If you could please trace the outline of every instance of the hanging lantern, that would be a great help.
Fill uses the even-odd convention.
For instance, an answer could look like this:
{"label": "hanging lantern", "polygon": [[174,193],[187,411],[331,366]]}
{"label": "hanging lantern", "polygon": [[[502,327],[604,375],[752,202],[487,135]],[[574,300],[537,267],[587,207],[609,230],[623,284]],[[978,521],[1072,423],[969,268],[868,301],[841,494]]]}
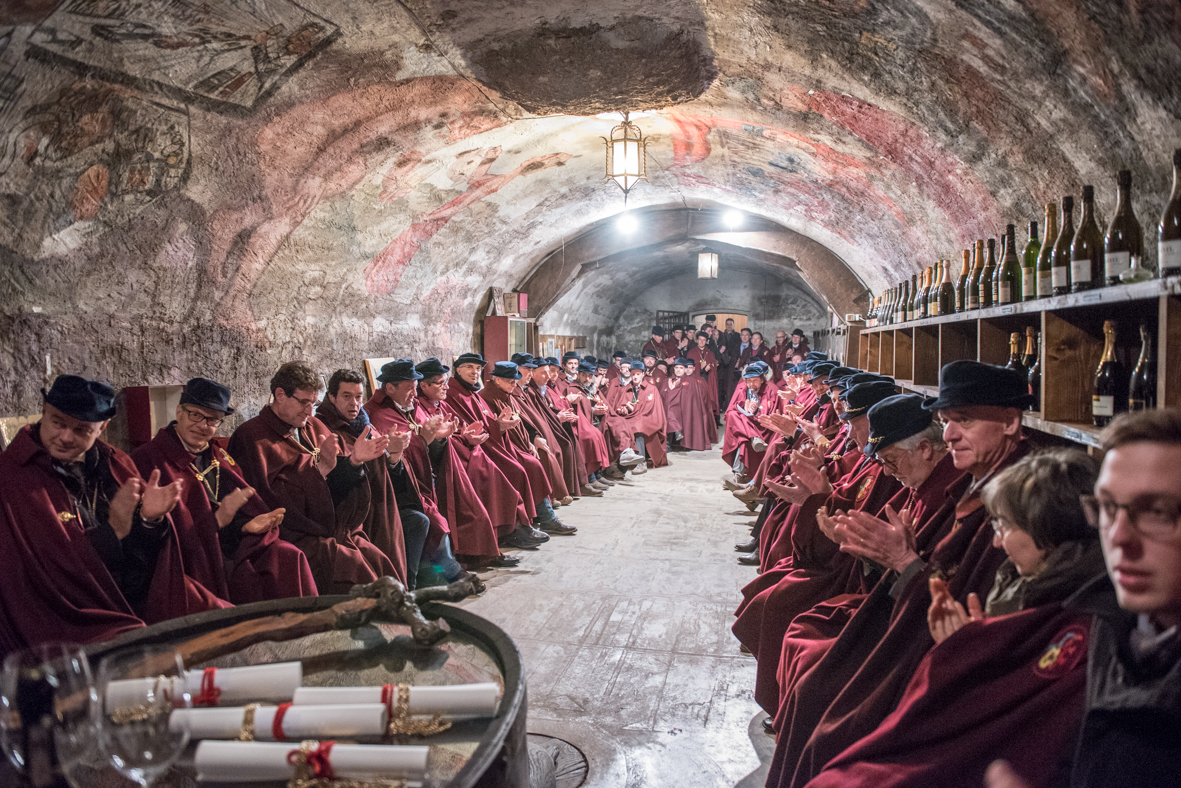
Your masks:
{"label": "hanging lantern", "polygon": [[698,253],[698,265],[697,278],[702,279],[716,279],[718,276],[718,265],[719,257],[717,253],[707,250]]}
{"label": "hanging lantern", "polygon": [[624,191],[625,201],[630,190],[640,179],[646,179],[646,141],[638,127],[628,120],[628,113],[624,112],[623,122],[612,129],[609,138],[603,138],[606,145],[606,178],[614,181]]}

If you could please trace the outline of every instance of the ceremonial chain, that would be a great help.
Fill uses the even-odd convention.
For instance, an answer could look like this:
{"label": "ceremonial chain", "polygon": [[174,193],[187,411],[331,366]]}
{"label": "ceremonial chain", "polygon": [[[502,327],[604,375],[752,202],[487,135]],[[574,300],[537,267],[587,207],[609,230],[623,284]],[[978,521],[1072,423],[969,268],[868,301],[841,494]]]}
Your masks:
{"label": "ceremonial chain", "polygon": [[[214,457],[208,467],[203,471],[199,470],[194,462],[190,462],[190,468],[194,471],[196,477],[211,495],[214,501],[220,500],[218,496],[220,485],[220,462]],[[214,486],[210,487],[207,477],[212,471],[214,474]]]}
{"label": "ceremonial chain", "polygon": [[134,706],[117,708],[106,715],[113,724],[122,725],[138,722],[143,722],[166,713],[171,713],[172,707],[168,691],[162,691],[162,686],[170,682],[168,677],[161,675],[155,678],[152,693],[158,697],[162,696],[165,703],[146,703]]}
{"label": "ceremonial chain", "polygon": [[409,708],[410,698],[410,685],[404,684],[384,685],[382,691],[382,701],[389,711],[388,735],[393,736],[418,735],[425,736],[433,735],[448,730],[451,726],[451,721],[443,719],[442,715],[437,713],[432,718],[415,720],[410,718]]}

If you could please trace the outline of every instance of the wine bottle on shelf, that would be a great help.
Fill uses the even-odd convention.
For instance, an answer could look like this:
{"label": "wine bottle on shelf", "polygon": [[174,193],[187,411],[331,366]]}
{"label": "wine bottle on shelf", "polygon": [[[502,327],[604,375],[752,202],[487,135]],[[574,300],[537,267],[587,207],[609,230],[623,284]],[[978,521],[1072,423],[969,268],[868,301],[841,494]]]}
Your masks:
{"label": "wine bottle on shelf", "polygon": [[1037,284],[1036,297],[1041,298],[1053,296],[1052,271],[1052,256],[1054,245],[1058,235],[1057,212],[1057,204],[1048,202],[1045,207],[1046,218],[1045,231],[1045,241],[1042,245],[1037,257]]}
{"label": "wine bottle on shelf", "polygon": [[1106,282],[1108,286],[1121,284],[1123,274],[1135,267],[1142,268],[1143,242],[1141,227],[1135,216],[1131,201],[1131,172],[1127,170],[1120,170],[1117,179],[1118,190],[1116,211],[1108,228],[1104,241],[1104,258]]}
{"label": "wine bottle on shelf", "polygon": [[1093,186],[1086,184],[1083,188],[1082,209],[1078,228],[1071,245],[1071,292],[1081,292],[1104,286],[1103,261],[1103,238],[1095,217]]}
{"label": "wine bottle on shelf", "polygon": [[1031,301],[1037,299],[1037,268],[1038,256],[1041,246],[1038,236],[1038,221],[1031,221],[1029,225],[1029,238],[1023,250],[1021,259],[1022,283],[1022,301]]}
{"label": "wine bottle on shelf", "polygon": [[1025,351],[1022,360],[1023,365],[1028,369],[1032,368],[1036,361],[1037,347],[1036,343],[1038,331],[1033,326],[1028,326],[1025,331],[1026,338]]}
{"label": "wine bottle on shelf", "polygon": [[951,260],[945,260],[943,266],[943,277],[938,292],[939,314],[942,316],[952,314],[956,312],[956,299],[957,297],[955,285],[952,283],[950,271],[951,265]]}
{"label": "wine bottle on shelf", "polygon": [[967,249],[962,251],[962,269],[955,286],[955,312],[960,313],[967,311],[967,289],[970,272],[970,253]]}
{"label": "wine bottle on shelf", "polygon": [[1010,335],[1010,356],[1005,368],[1014,370],[1020,372],[1023,376],[1027,376],[1028,371],[1023,362],[1021,350],[1021,334],[1013,331]]}
{"label": "wine bottle on shelf", "polygon": [[1007,304],[1018,303],[1022,301],[1023,276],[1022,267],[1019,263],[1015,248],[1015,225],[1009,224],[1006,228],[1005,254],[999,274],[997,291],[999,298],[998,304]]}
{"label": "wine bottle on shelf", "polygon": [[975,244],[971,270],[970,270],[967,290],[968,296],[968,310],[975,310],[981,308],[981,298],[980,281],[983,271],[983,240],[977,240]]}
{"label": "wine bottle on shelf", "polygon": [[905,311],[909,308],[909,297],[910,297],[908,281],[904,279],[901,285],[902,293],[901,303],[897,311],[896,322],[904,322],[909,318]]}
{"label": "wine bottle on shelf", "polygon": [[1127,402],[1122,395],[1126,385],[1122,367],[1115,355],[1116,329],[1114,321],[1106,320],[1103,325],[1105,342],[1103,354],[1094,379],[1092,398],[1092,413],[1094,426],[1106,427],[1115,415],[1123,410]]}
{"label": "wine bottle on shelf", "polygon": [[992,284],[992,303],[994,306],[1000,304],[1000,296],[999,289],[1006,253],[1006,243],[1007,237],[1006,233],[1002,232],[999,244],[998,253],[996,259],[996,267],[993,273]]}
{"label": "wine bottle on shelf", "polygon": [[1131,375],[1128,406],[1129,412],[1157,408],[1156,390],[1157,383],[1156,359],[1153,349],[1152,333],[1147,322],[1142,322],[1140,326],[1141,346],[1140,355]]}
{"label": "wine bottle on shelf", "polygon": [[925,302],[923,296],[925,288],[924,279],[925,273],[918,274],[917,288],[915,292],[914,305],[914,319],[921,319],[926,317],[925,310]]}
{"label": "wine bottle on shelf", "polygon": [[938,259],[932,270],[932,282],[927,294],[928,302],[928,314],[933,317],[940,315],[938,295],[942,280],[943,261]]}
{"label": "wine bottle on shelf", "polygon": [[1174,175],[1171,195],[1162,215],[1158,229],[1158,268],[1161,278],[1181,274],[1181,148],[1174,150],[1173,159]]}
{"label": "wine bottle on shelf", "polygon": [[[1035,397],[1035,402],[1030,406],[1030,410],[1041,411],[1041,357],[1040,350],[1035,343],[1033,363],[1029,365],[1028,381],[1029,385],[1029,393]],[[1036,344],[1038,340],[1036,331],[1032,338]]]}
{"label": "wine bottle on shelf", "polygon": [[1071,245],[1075,235],[1073,220],[1073,197],[1068,195],[1063,197],[1062,202],[1061,227],[1052,251],[1052,292],[1054,296],[1065,295],[1071,291]]}
{"label": "wine bottle on shelf", "polygon": [[996,239],[988,238],[987,243],[988,251],[985,264],[981,274],[980,291],[981,308],[988,308],[994,305],[993,292],[993,282],[997,272],[996,249]]}
{"label": "wine bottle on shelf", "polygon": [[911,298],[909,306],[909,320],[914,320],[918,319],[919,311],[919,300],[918,296],[919,284],[919,277],[917,274],[911,276],[910,287]]}

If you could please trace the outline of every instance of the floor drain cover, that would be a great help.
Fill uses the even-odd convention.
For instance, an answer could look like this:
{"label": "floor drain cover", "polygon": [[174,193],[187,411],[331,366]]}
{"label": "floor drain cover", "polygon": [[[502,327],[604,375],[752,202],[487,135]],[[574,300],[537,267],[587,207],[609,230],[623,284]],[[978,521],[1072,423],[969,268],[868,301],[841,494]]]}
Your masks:
{"label": "floor drain cover", "polygon": [[527,737],[530,765],[530,788],[579,788],[586,780],[588,772],[588,762],[584,754],[574,745],[562,739],[546,735],[529,733]]}

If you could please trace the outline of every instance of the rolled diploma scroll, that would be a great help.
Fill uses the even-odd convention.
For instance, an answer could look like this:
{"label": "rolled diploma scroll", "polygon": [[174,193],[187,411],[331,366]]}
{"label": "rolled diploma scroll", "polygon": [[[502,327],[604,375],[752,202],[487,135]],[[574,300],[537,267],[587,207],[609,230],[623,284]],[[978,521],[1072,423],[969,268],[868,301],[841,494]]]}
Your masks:
{"label": "rolled diploma scroll", "polygon": [[[285,780],[292,777],[295,768],[287,760],[289,753],[299,750],[299,742],[285,743],[208,741],[198,743],[194,760],[198,781],[239,782]],[[329,760],[336,777],[355,780],[404,778],[413,780],[425,777],[429,746],[369,745],[335,744],[330,753]]]}
{"label": "rolled diploma scroll", "polygon": [[[233,706],[253,702],[267,701],[278,703],[291,701],[295,691],[302,684],[302,665],[299,661],[264,665],[217,669],[213,676],[214,686],[221,691],[217,706]],[[149,678],[113,681],[108,684],[107,691],[108,710],[141,705],[146,702],[147,694],[158,679]],[[186,670],[185,685],[195,702],[201,693],[204,680],[204,670]],[[173,690],[171,682],[167,689]]]}
{"label": "rolled diploma scroll", "polygon": [[[331,739],[384,735],[387,724],[387,708],[379,703],[345,705],[288,707],[282,720],[282,731],[285,739],[296,742],[305,739]],[[191,739],[235,739],[242,730],[245,708],[201,708],[172,710],[169,729],[178,733],[188,721]],[[273,722],[278,706],[259,706],[254,713],[254,738],[259,741],[274,741]]]}
{"label": "rolled diploma scroll", "polygon": [[[432,715],[437,713],[452,719],[465,719],[494,716],[500,692],[500,686],[493,682],[484,683],[440,686],[411,686],[408,711],[412,715]],[[315,705],[357,703],[382,703],[382,686],[366,686],[362,687],[300,687],[295,691],[293,705]]]}

